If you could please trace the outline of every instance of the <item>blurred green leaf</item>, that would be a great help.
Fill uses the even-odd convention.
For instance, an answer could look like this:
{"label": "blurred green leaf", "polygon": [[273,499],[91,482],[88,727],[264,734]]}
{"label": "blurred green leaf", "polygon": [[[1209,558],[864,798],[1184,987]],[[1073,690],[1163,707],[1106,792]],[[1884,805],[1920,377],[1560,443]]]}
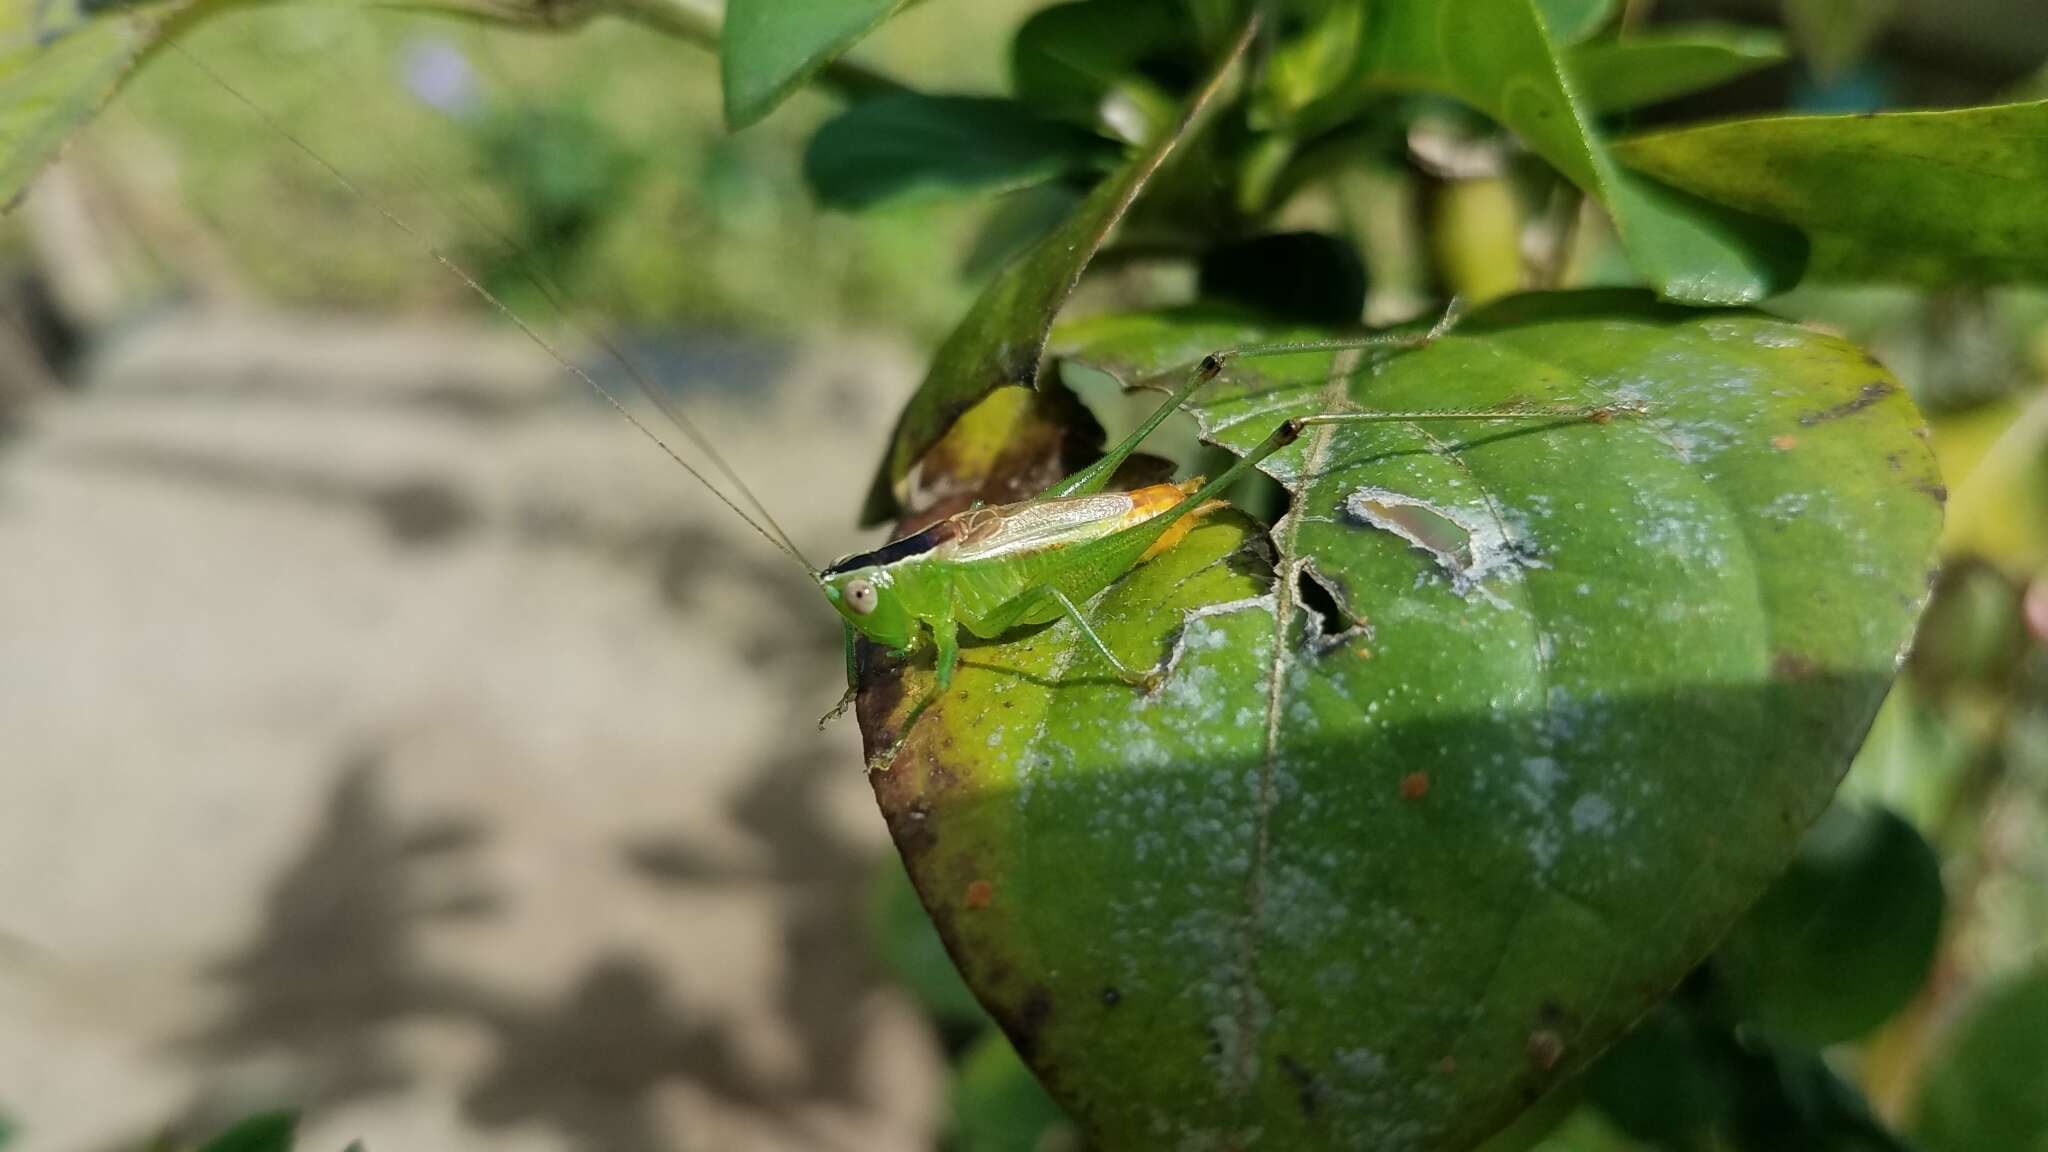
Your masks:
{"label": "blurred green leaf", "polygon": [[2048,150],[2039,145],[2048,132],[2048,101],[1953,110],[1845,116],[1788,116],[1734,121],[1634,136],[1616,145],[1624,163],[1691,193],[1799,228],[1813,244],[1813,274],[1934,283],[2048,279]]}
{"label": "blurred green leaf", "polygon": [[962,980],[899,862],[891,860],[878,866],[871,898],[870,933],[885,969],[912,994],[926,1013],[945,1023],[973,1023],[987,1020],[986,1014]]}
{"label": "blurred green leaf", "polygon": [[1277,39],[1266,59],[1250,117],[1255,128],[1285,127],[1302,110],[1339,89],[1354,77],[1367,16],[1367,0],[1307,0],[1298,4],[1300,27]]}
{"label": "blurred green leaf", "polygon": [[992,274],[1040,242],[1075,211],[1085,193],[1064,182],[1051,182],[1025,188],[1002,197],[988,214],[961,264],[961,275],[968,280],[976,280]]}
{"label": "blurred green leaf", "polygon": [[2048,1149],[2048,966],[2040,966],[1985,989],[1948,1034],[1940,1050],[1931,1059],[1916,1109],[1912,1132],[1932,1152],[2043,1152]]}
{"label": "blurred green leaf", "polygon": [[1627,1135],[1668,1148],[1700,1147],[1730,1118],[1739,1092],[1738,1076],[1723,1052],[1729,1042],[1723,1025],[1704,1020],[1686,1008],[1684,995],[1656,1009],[1597,1062],[1586,1078],[1588,1094],[1606,1118]]}
{"label": "blurred green leaf", "polygon": [[1883,31],[1900,9],[1900,0],[1781,0],[1782,16],[1814,72],[1825,79],[1835,77],[1859,60],[1869,46]]}
{"label": "blurred green leaf", "polygon": [[1012,41],[1012,86],[1018,97],[1041,111],[1135,143],[1148,142],[1174,122],[1179,102],[1157,74],[1161,67],[1180,70],[1177,78],[1191,84],[1198,80],[1199,43],[1178,0],[1081,0],[1042,9],[1025,21]]}
{"label": "blurred green leaf", "polygon": [[4,1114],[0,1114],[0,1149],[4,1149],[11,1144],[16,1131],[14,1124]]}
{"label": "blurred green leaf", "polygon": [[902,486],[915,462],[964,413],[989,392],[1005,385],[1034,385],[1050,328],[1092,258],[1155,172],[1184,137],[1245,48],[1243,36],[1185,105],[1177,125],[1100,182],[1060,226],[996,277],[936,353],[925,378],[899,417],[888,451],[864,505],[862,523],[871,524],[887,519],[899,506]]}
{"label": "blurred green leaf", "polygon": [[1199,297],[1206,301],[1230,305],[1273,320],[1342,326],[1359,322],[1367,292],[1366,269],[1356,247],[1338,237],[1316,232],[1269,233],[1216,247],[1203,255],[1199,270]]}
{"label": "blurred green leaf", "polygon": [[137,7],[118,7],[111,11],[85,0],[12,0],[0,5],[0,210],[10,207],[71,136],[88,122],[152,50],[221,6],[220,0],[177,0]]}
{"label": "blurred green leaf", "polygon": [[2006,575],[1988,561],[1966,556],[1944,566],[1922,633],[1909,662],[1915,685],[1931,699],[1950,700],[1973,689],[1999,694],[2006,692],[2033,645],[2028,634],[2023,605],[2024,583]]}
{"label": "blurred green leaf", "polygon": [[[1597,1108],[1582,1106],[1567,1116],[1564,1121],[1532,1146],[1532,1152],[1646,1152],[1642,1147],[1613,1126]],[[1495,1152],[1489,1147],[1481,1152]]]}
{"label": "blurred green leaf", "polygon": [[1736,304],[1758,301],[1796,281],[1805,253],[1797,235],[1784,227],[1695,199],[1626,171],[1612,160],[1594,128],[1592,109],[1576,101],[1566,83],[1562,66],[1530,0],[1392,0],[1374,7],[1365,56],[1367,82],[1383,87],[1431,89],[1463,100],[1517,133],[1531,148],[1609,210],[1630,260],[1662,298],[1686,304]]}
{"label": "blurred green leaf", "polygon": [[1761,1025],[1773,1037],[1818,1047],[1857,1038],[1869,1032],[1910,1001],[1924,981],[1937,947],[1944,907],[1940,859],[1912,825],[1884,808],[1836,804],[1808,831],[1796,860],[1730,934],[1716,954],[1717,972],[1747,1020]]}
{"label": "blurred green leaf", "polygon": [[255,1114],[240,1121],[201,1147],[200,1152],[291,1152],[295,1141],[297,1114],[288,1110]]}
{"label": "blurred green leaf", "polygon": [[804,174],[819,202],[833,207],[858,210],[897,200],[981,192],[1012,191],[1113,161],[1116,151],[1108,142],[1070,125],[1045,119],[1026,103],[1009,99],[903,93],[857,103],[823,125],[811,139],[804,157]]}
{"label": "blurred green leaf", "polygon": [[1622,1133],[1662,1150],[1708,1149],[1747,1152],[1907,1152],[1904,1142],[1878,1121],[1861,1092],[1835,1072],[1818,1050],[1782,1043],[1729,1020],[1710,981],[1698,978],[1642,1022],[1630,1036],[1605,1054],[1587,1077],[1589,1098]]}
{"label": "blurred green leaf", "polygon": [[[1287,419],[1353,404],[1379,410],[1643,401],[1648,417],[1497,428],[1391,423],[1324,428],[1265,462],[1291,494],[1293,515],[1268,532],[1220,513],[1110,588],[1086,610],[1097,635],[1127,661],[1179,653],[1165,684],[1149,696],[1115,679],[1071,627],[1025,629],[974,645],[873,787],[926,903],[970,984],[1053,1093],[1102,1148],[1254,1145],[1261,1149],[1470,1148],[1584,1066],[1696,965],[1783,869],[1855,751],[1913,628],[1940,524],[1921,421],[1904,393],[1847,342],[1755,313],[1693,312],[1619,292],[1534,294],[1492,304],[1424,350],[1401,355],[1318,352],[1234,360],[1189,404],[1211,442],[1241,454]],[[1060,369],[1178,382],[1206,351],[1329,334],[1194,310],[1093,317],[1062,328]],[[929,661],[868,655],[861,707],[872,748],[933,683]]]}
{"label": "blurred green leaf", "polygon": [[1625,111],[1701,91],[1787,59],[1784,39],[1773,30],[1696,24],[1657,28],[1623,38],[1576,45],[1567,56],[1568,70],[1583,101],[1604,114]]}
{"label": "blurred green leaf", "polygon": [[720,44],[721,73],[727,126],[736,130],[761,119],[816,73],[905,6],[911,0],[727,0]]}
{"label": "blurred green leaf", "polygon": [[1567,45],[1575,44],[1597,33],[1613,20],[1619,0],[1536,0],[1536,7],[1553,43]]}
{"label": "blurred green leaf", "polygon": [[1079,1152],[1081,1141],[1071,1122],[1047,1094],[1004,1036],[991,1029],[968,1051],[959,1069],[951,1091],[954,1148],[965,1152]]}
{"label": "blurred green leaf", "polygon": [[1730,1060],[1741,1078],[1736,1107],[1728,1125],[1726,1141],[1744,1152],[1913,1152],[1906,1142],[1883,1125],[1859,1090],[1834,1070],[1820,1051],[1738,1038],[1729,1047]]}

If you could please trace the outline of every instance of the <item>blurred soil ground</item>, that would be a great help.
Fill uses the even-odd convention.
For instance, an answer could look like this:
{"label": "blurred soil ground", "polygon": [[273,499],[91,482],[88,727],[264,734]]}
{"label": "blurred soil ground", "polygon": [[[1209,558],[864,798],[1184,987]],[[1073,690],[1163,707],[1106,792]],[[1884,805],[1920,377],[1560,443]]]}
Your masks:
{"label": "blurred soil ground", "polygon": [[[255,1107],[305,1106],[302,1148],[651,1152],[930,1148],[938,1118],[943,1059],[923,1018],[878,972],[864,935],[872,878],[885,850],[850,723],[814,730],[843,687],[838,628],[802,575],[509,330],[310,319],[214,309],[164,314],[103,343],[71,389],[38,398],[0,436],[0,1096],[26,1152],[137,1149],[165,1129],[202,1134]],[[878,444],[916,369],[907,352],[877,342],[804,346],[684,340],[665,345],[665,368],[816,561],[861,543],[847,533]]]}

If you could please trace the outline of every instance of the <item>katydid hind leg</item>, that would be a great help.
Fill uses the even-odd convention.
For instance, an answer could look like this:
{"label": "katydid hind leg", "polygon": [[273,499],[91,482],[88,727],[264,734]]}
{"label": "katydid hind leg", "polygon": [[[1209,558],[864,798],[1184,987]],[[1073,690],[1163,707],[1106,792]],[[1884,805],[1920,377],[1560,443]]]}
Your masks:
{"label": "katydid hind leg", "polygon": [[1134,672],[1121,661],[1095,631],[1080,608],[1066,595],[1056,588],[1048,588],[1048,592],[1086,640],[1109,664],[1120,678],[1130,685],[1149,689],[1156,687],[1164,672],[1164,665],[1156,665],[1145,673]]}
{"label": "katydid hind leg", "polygon": [[886,747],[868,760],[867,768],[870,772],[886,770],[923,714],[936,699],[949,688],[958,664],[960,653],[957,621],[950,615],[927,621],[932,635],[935,656],[933,681],[898,726],[896,735]]}

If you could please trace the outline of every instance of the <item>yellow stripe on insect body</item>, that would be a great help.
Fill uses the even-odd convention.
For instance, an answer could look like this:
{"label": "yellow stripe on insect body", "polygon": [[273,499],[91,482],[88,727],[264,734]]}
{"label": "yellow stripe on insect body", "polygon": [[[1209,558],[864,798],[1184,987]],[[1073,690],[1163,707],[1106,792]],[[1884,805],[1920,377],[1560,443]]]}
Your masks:
{"label": "yellow stripe on insect body", "polygon": [[[1133,527],[1173,510],[1179,503],[1198,492],[1206,480],[1198,476],[1179,483],[1156,484],[1131,491],[1132,505],[1119,528]],[[1173,548],[1192,531],[1202,517],[1226,506],[1226,501],[1210,500],[1190,511],[1166,530],[1139,558],[1138,563],[1143,563]]]}

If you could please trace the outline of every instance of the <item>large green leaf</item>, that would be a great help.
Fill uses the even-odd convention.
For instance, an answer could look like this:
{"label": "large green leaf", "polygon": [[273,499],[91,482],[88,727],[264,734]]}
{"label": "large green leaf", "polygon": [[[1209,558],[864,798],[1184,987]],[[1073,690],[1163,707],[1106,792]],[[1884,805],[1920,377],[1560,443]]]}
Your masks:
{"label": "large green leaf", "polygon": [[1735,304],[1757,301],[1795,282],[1805,254],[1798,236],[1783,227],[1689,198],[1620,168],[1599,138],[1588,101],[1574,89],[1531,0],[1393,0],[1374,5],[1363,62],[1368,82],[1379,87],[1433,89],[1471,104],[1518,134],[1538,154],[1609,210],[1631,262],[1662,298],[1690,304]]}
{"label": "large green leaf", "polygon": [[860,102],[823,125],[809,142],[804,159],[805,178],[820,201],[834,207],[860,209],[891,201],[968,193],[1014,191],[1113,159],[1116,154],[1104,140],[1066,123],[1044,119],[1024,103],[1007,99],[903,93]]}
{"label": "large green leaf", "polygon": [[[1316,431],[1267,463],[1295,505],[1270,534],[1220,513],[1087,608],[1109,646],[1136,664],[1177,654],[1163,688],[1150,696],[1115,680],[1064,623],[979,644],[872,784],[923,900],[974,989],[1048,1087],[1103,1147],[1466,1150],[1592,1058],[1680,980],[1789,859],[1866,730],[1922,603],[1940,520],[1935,474],[1914,407],[1890,376],[1846,342],[1760,315],[1689,313],[1621,292],[1518,298],[1490,308],[1426,351],[1390,358],[1321,353],[1235,361],[1197,411],[1213,440],[1239,451],[1285,419],[1351,401],[1383,408],[1637,401],[1651,414],[1601,425],[1354,425]],[[1134,381],[1270,332],[1198,316],[1153,314],[1086,321],[1065,332],[1063,374],[1109,370]],[[861,713],[871,750],[881,749],[932,676],[927,657],[902,664],[868,650]]]}
{"label": "large green leaf", "polygon": [[898,509],[910,468],[964,412],[993,390],[1008,385],[1034,385],[1050,328],[1092,257],[1148,181],[1188,131],[1248,42],[1248,31],[1220,61],[1184,107],[1176,129],[1165,132],[1100,183],[1063,222],[998,275],[939,348],[920,387],[900,415],[888,453],[868,495],[862,516],[865,523],[884,521]]}
{"label": "large green leaf", "polygon": [[1607,113],[1623,111],[1668,100],[1722,84],[1742,75],[1783,62],[1788,56],[1783,38],[1773,30],[1694,24],[1659,29],[1576,46],[1567,54],[1568,70],[1582,99],[1592,108]]}
{"label": "large green leaf", "polygon": [[1630,166],[1703,197],[1799,227],[1811,240],[1815,274],[1932,282],[2038,280],[2048,276],[2048,151],[2040,143],[2048,133],[2048,101],[1953,110],[1848,116],[1789,116],[1729,122],[1633,137],[1618,144],[1618,155]]}
{"label": "large green leaf", "polygon": [[1777,1037],[1817,1047],[1855,1039],[1883,1023],[1918,992],[1933,961],[1942,922],[1944,899],[1939,857],[1909,822],[1885,809],[1837,805],[1810,830],[1794,863],[1721,945],[1715,964],[1744,1017]]}
{"label": "large green leaf", "polygon": [[50,4],[13,0],[0,6],[0,209],[11,205],[72,135],[93,117],[151,49],[220,3],[178,0],[90,15],[108,5],[91,5],[82,0],[59,0]]}
{"label": "large green leaf", "polygon": [[1932,1059],[1917,1107],[1913,1132],[1930,1152],[2043,1152],[2048,1149],[2048,965],[2038,967],[1987,989],[1954,1028],[1936,1059]]}
{"label": "large green leaf", "polygon": [[806,81],[905,6],[911,0],[728,0],[720,43],[721,70],[726,124],[736,130],[764,117]]}

